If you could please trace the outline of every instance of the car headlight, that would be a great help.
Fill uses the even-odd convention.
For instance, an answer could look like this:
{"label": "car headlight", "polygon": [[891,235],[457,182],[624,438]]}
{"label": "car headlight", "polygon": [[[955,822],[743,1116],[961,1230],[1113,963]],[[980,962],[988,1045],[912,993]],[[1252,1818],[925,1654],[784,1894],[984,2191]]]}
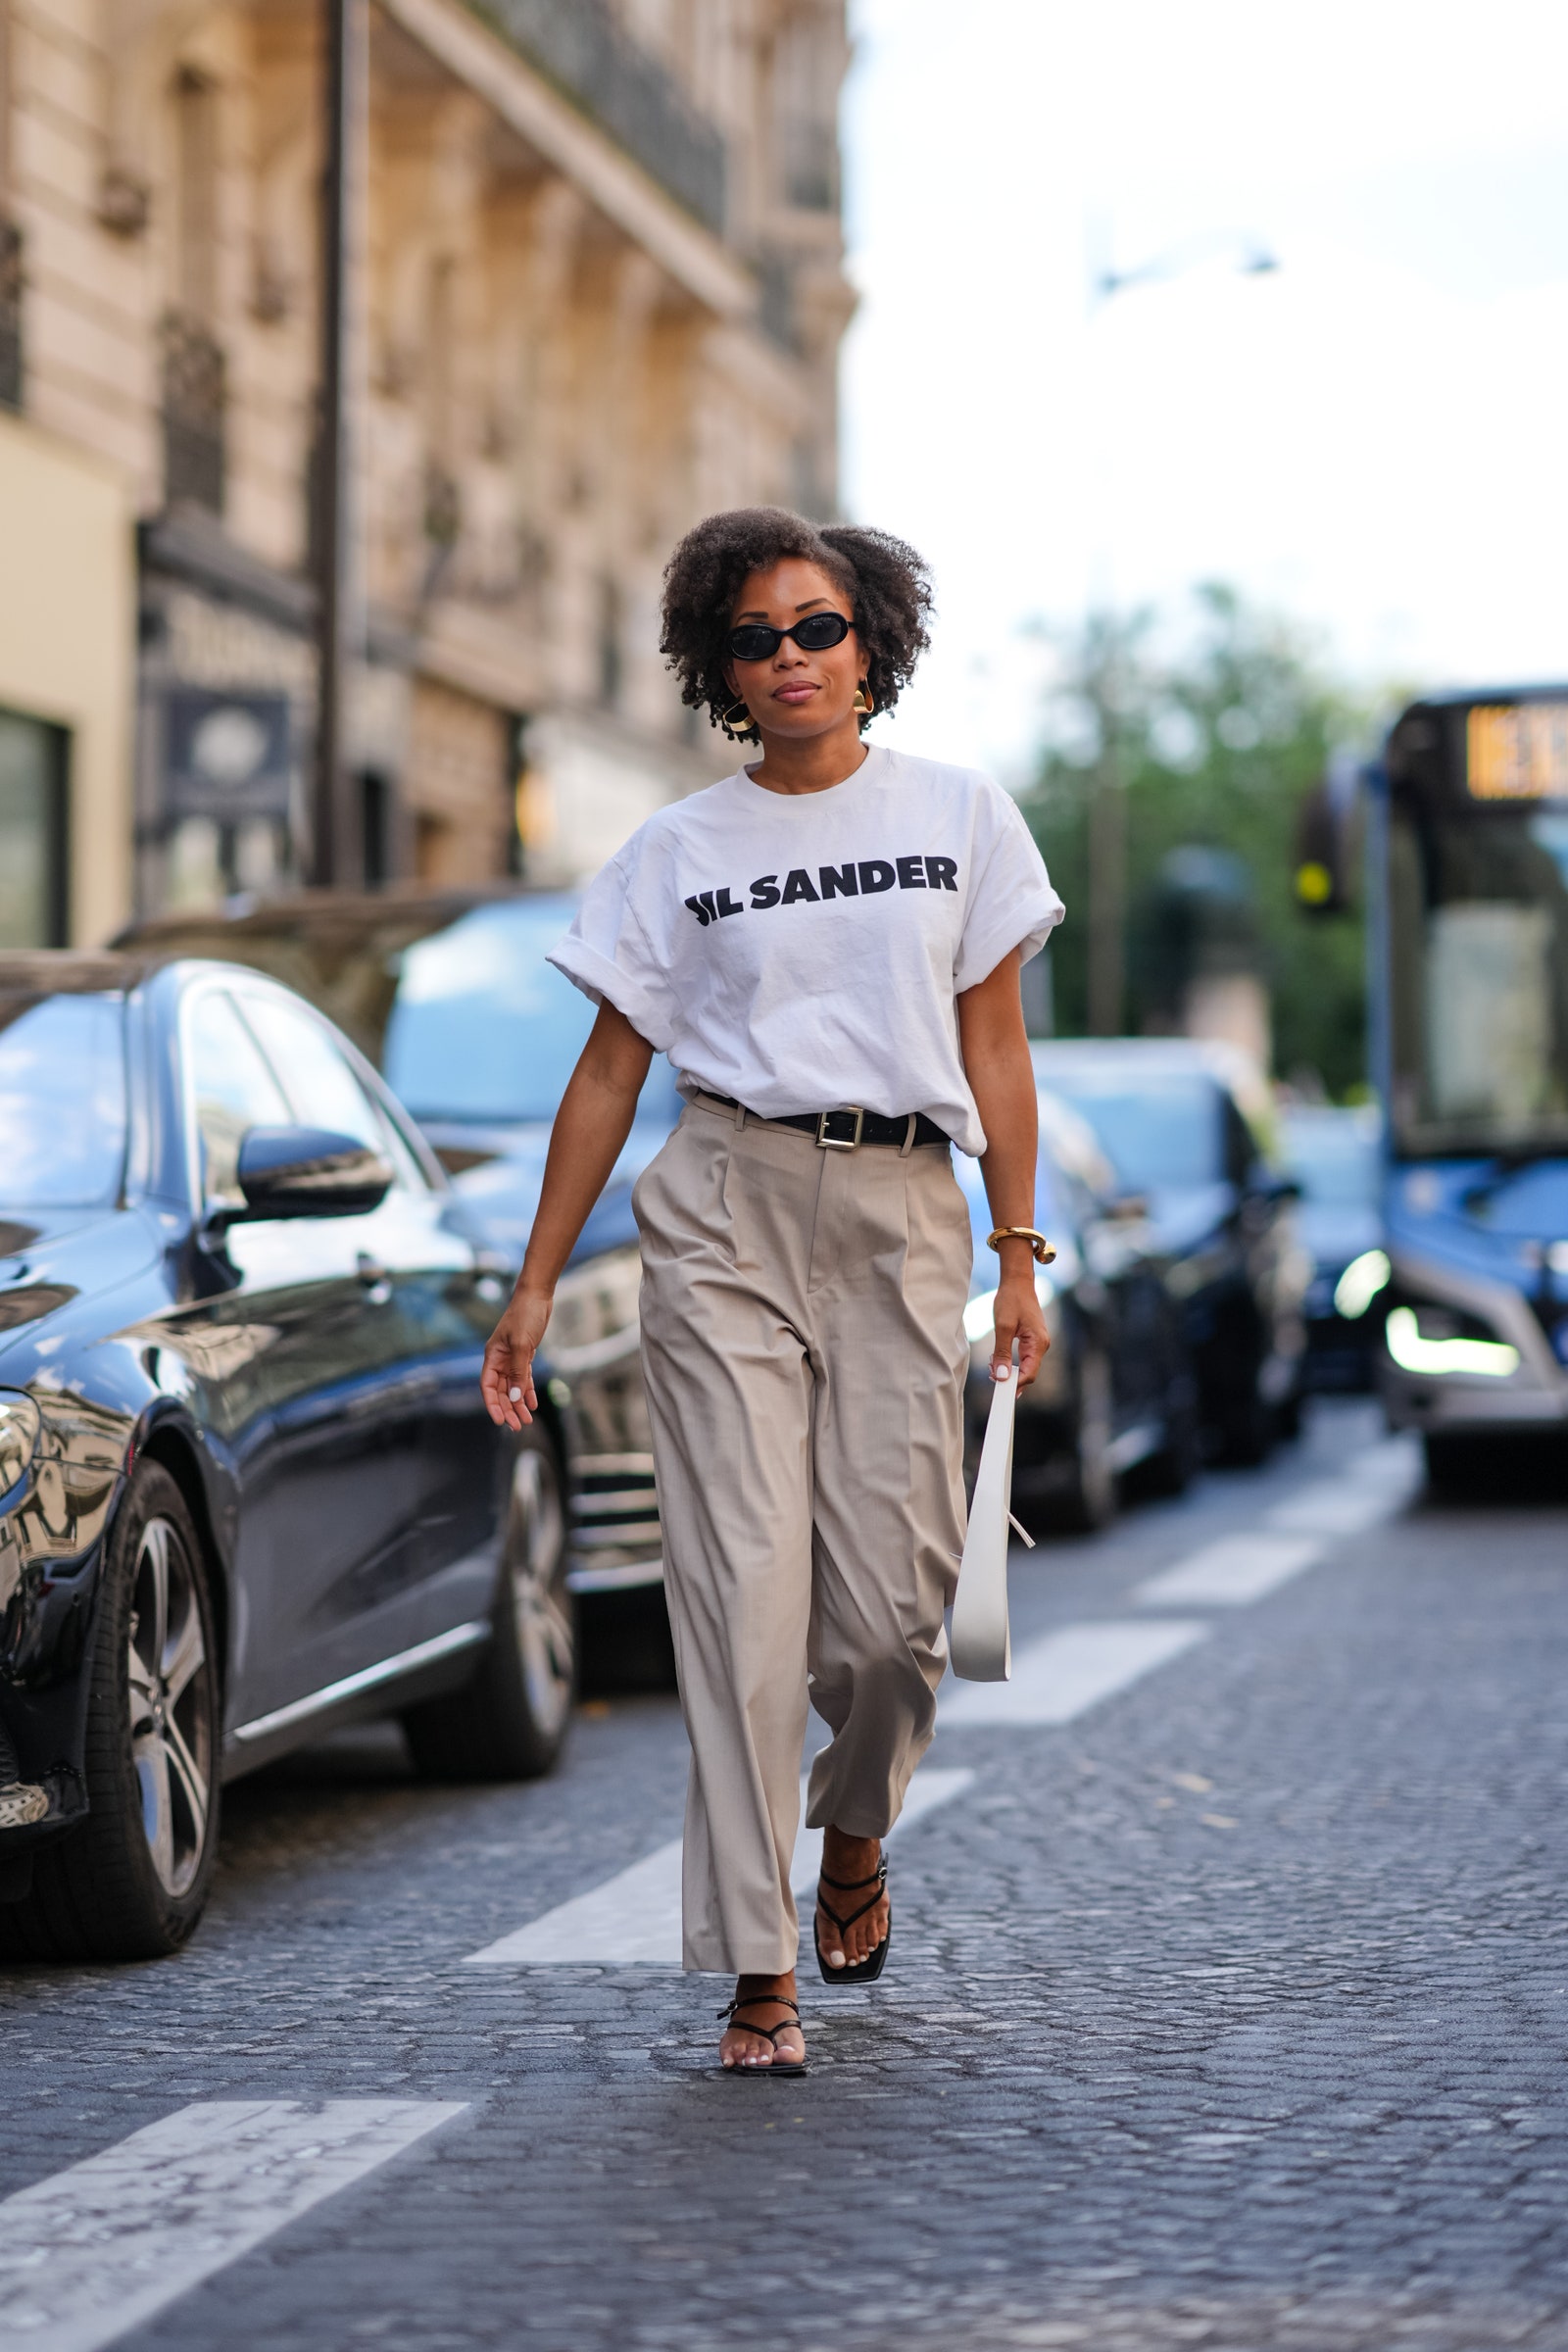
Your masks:
{"label": "car headlight", "polygon": [[16,1392],[0,1392],[0,1496],[7,1494],[21,1482],[29,1467],[37,1445],[41,1424],[38,1407],[28,1396]]}
{"label": "car headlight", "polygon": [[1460,1335],[1440,1337],[1423,1331],[1417,1309],[1406,1305],[1391,1309],[1386,1322],[1386,1339],[1390,1356],[1400,1369],[1423,1377],[1455,1374],[1507,1377],[1519,1368],[1519,1351],[1509,1343]]}
{"label": "car headlight", "polygon": [[1373,1300],[1389,1282],[1392,1270],[1388,1254],[1382,1249],[1373,1249],[1360,1254],[1345,1267],[1334,1290],[1333,1300],[1336,1311],[1346,1320],[1357,1319],[1366,1313]]}

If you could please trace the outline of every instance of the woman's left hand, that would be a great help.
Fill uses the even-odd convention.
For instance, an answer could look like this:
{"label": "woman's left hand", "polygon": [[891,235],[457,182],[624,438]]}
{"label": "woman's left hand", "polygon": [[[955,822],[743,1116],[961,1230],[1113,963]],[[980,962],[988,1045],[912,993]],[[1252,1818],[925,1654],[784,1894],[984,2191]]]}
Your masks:
{"label": "woman's left hand", "polygon": [[992,1375],[995,1381],[1001,1367],[1011,1365],[1013,1341],[1018,1342],[1018,1386],[1023,1389],[1033,1382],[1051,1343],[1044,1312],[1036,1291],[1031,1258],[1026,1270],[1003,1271],[995,1301]]}

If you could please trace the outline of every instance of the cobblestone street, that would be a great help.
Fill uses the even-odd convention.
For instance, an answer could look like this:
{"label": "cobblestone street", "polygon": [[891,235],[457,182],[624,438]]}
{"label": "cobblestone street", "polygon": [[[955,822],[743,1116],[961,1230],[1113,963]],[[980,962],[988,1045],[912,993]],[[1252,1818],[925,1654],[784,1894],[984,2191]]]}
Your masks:
{"label": "cobblestone street", "polygon": [[[195,1946],[174,1962],[114,1971],[11,1970],[0,1986],[5,2132],[0,2149],[0,2329],[11,2343],[306,2352],[483,2346],[891,2352],[894,2346],[1289,2347],[1314,2352],[1568,2346],[1568,1954],[1564,1950],[1568,1514],[1559,1499],[1468,1509],[1421,1494],[1417,1461],[1361,1405],[1329,1408],[1265,1472],[1211,1474],[1184,1501],[1132,1510],[1107,1538],[1014,1555],[1014,1684],[956,1687],[917,1787],[930,1794],[892,1847],[895,1943],[883,1983],[859,1994],[802,1978],[812,2071],[804,2082],[720,2079],[711,2064],[722,1984],[648,1963],[664,1951],[684,1745],[672,1696],[590,1700],[556,1779],[472,1791],[417,1784],[392,1732],[360,1733],[229,1792],[220,1890]],[[116,2290],[128,2333],[83,2322],[61,2268],[26,2260],[43,2184],[91,2160],[76,2181],[159,2204],[177,2296],[144,2277]],[[237,2235],[216,2261],[189,2246],[227,2212]]]}

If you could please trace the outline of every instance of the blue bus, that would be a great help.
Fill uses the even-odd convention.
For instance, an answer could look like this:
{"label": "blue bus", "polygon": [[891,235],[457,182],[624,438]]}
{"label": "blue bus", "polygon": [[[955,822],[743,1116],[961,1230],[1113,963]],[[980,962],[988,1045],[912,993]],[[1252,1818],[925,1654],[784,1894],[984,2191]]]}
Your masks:
{"label": "blue bus", "polygon": [[1486,1441],[1506,1433],[1568,1431],[1568,686],[1429,697],[1402,710],[1368,780],[1372,1073],[1386,1111],[1385,1241],[1345,1269],[1337,1300],[1341,1313],[1376,1318],[1378,1379],[1392,1426],[1421,1431],[1435,1479],[1462,1476]]}

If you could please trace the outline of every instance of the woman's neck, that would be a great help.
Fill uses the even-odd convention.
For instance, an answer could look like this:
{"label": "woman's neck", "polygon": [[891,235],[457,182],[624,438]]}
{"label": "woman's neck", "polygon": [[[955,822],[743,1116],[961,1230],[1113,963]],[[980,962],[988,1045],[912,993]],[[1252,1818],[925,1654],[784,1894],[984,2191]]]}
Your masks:
{"label": "woman's neck", "polygon": [[784,738],[760,729],[763,758],[757,765],[746,769],[753,781],[763,788],[784,795],[803,795],[829,789],[847,780],[863,762],[869,750],[859,737],[858,725],[852,720],[846,728],[835,727],[823,734],[804,740]]}

